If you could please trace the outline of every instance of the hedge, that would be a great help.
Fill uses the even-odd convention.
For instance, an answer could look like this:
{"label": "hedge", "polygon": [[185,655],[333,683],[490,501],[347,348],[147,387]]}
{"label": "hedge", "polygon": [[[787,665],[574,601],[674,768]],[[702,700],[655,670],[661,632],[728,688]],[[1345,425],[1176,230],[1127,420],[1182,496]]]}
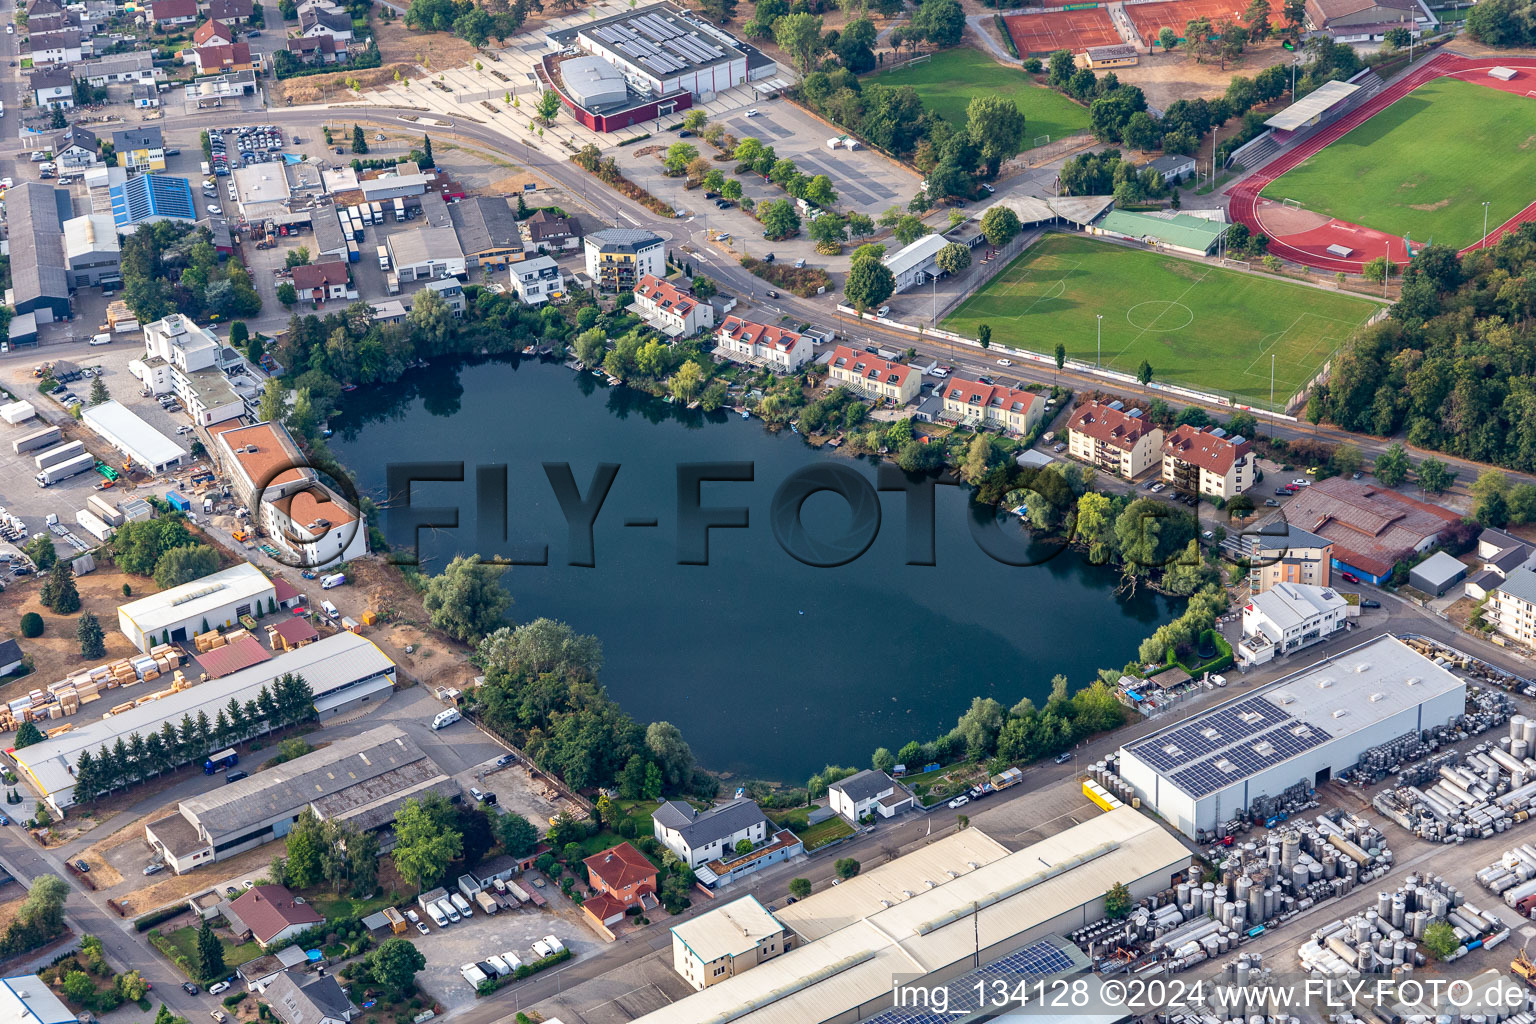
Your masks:
{"label": "hedge", "polygon": [[187,907],[184,904],[163,908],[140,917],[134,923],[136,931],[143,932],[186,911]]}

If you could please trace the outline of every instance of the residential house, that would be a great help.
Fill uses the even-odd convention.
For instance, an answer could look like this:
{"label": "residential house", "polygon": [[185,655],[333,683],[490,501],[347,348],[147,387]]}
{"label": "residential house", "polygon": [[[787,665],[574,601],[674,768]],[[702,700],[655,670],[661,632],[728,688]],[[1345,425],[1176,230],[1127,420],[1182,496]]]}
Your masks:
{"label": "residential house", "polygon": [[327,33],[321,35],[291,38],[286,41],[286,49],[304,64],[314,66],[347,61],[347,51],[344,43],[339,43],[333,35]]}
{"label": "residential house", "polygon": [[1045,397],[1034,392],[997,385],[989,385],[956,376],[936,386],[942,394],[942,417],[958,423],[977,428],[991,426],[1019,435],[1027,434],[1041,421],[1046,411]]}
{"label": "residential house", "polygon": [[1252,455],[1252,443],[1240,436],[1228,436],[1223,428],[1212,426],[1200,427],[1184,424],[1168,434],[1162,445],[1162,479],[1180,492],[1229,500],[1253,485],[1255,477],[1255,460]]}
{"label": "residential house", "polygon": [[1399,558],[1428,550],[1461,521],[1459,516],[1448,509],[1414,499],[1400,492],[1369,482],[1336,477],[1315,482],[1290,498],[1284,510],[1288,521],[1333,542],[1332,567],[1375,585],[1387,579]]}
{"label": "residential house", "polygon": [[190,24],[196,21],[198,16],[197,0],[156,0],[151,5],[152,18],[159,29],[166,30],[176,26]]}
{"label": "residential house", "polygon": [[1483,618],[1495,630],[1492,639],[1507,645],[1511,643],[1526,648],[1536,648],[1536,571],[1523,567],[1515,570],[1489,592],[1482,609]]}
{"label": "residential house", "polygon": [[547,255],[538,255],[510,265],[510,280],[513,290],[524,304],[532,306],[540,305],[550,300],[564,298],[565,286],[561,269],[555,259]]}
{"label": "residential house", "polygon": [[745,840],[756,846],[773,834],[774,830],[757,804],[750,799],[740,798],[701,812],[680,801],[665,801],[652,814],[654,837],[691,869],[696,869],[712,860],[733,854],[737,844]]}
{"label": "residential house", "polygon": [[584,237],[585,267],[588,277],[603,290],[613,292],[629,292],[647,275],[660,278],[666,274],[664,241],[650,231],[628,228],[613,228],[596,231]]}
{"label": "residential house", "polygon": [[198,47],[214,45],[226,45],[235,41],[235,36],[233,31],[221,21],[211,18],[198,26],[192,37],[193,47]]}
{"label": "residential house", "polygon": [[1244,667],[1266,663],[1279,655],[1286,655],[1328,639],[1347,626],[1348,602],[1332,588],[1302,584],[1279,582],[1263,593],[1253,594],[1243,610],[1241,636],[1234,652],[1240,665]]}
{"label": "residential house", "polygon": [[35,67],[50,64],[77,64],[89,51],[89,39],[82,40],[82,34],[78,28],[64,28],[46,32],[29,31],[27,43]]}
{"label": "residential house", "polygon": [[93,87],[102,87],[116,83],[155,83],[165,79],[165,71],[154,66],[155,51],[141,50],[122,54],[115,54],[86,62],[75,70],[76,77],[83,78]]}
{"label": "residential house", "polygon": [[1167,154],[1151,161],[1144,165],[1144,169],[1151,169],[1161,174],[1166,184],[1170,186],[1176,185],[1182,181],[1193,178],[1196,171],[1196,157],[1179,154]]}
{"label": "residential house", "polygon": [[230,73],[255,70],[256,64],[248,43],[241,42],[232,44],[214,45],[197,47],[193,52],[193,62],[199,75]]}
{"label": "residential house", "polygon": [[793,934],[753,896],[748,895],[672,927],[674,970],[698,991],[721,982],[788,951],[793,945]]}
{"label": "residential house", "polygon": [[74,11],[63,12],[43,15],[29,15],[27,22],[27,33],[49,32],[69,28],[81,28],[82,22],[80,14]]}
{"label": "residential house", "polygon": [[301,966],[307,964],[307,956],[303,950],[296,946],[288,946],[270,954],[265,954],[237,967],[236,974],[245,985],[248,992],[259,992],[265,985],[290,968]]}
{"label": "residential house", "polygon": [[250,20],[253,14],[253,0],[210,0],[208,8],[208,16],[230,25],[244,24]]}
{"label": "residential house", "polygon": [[887,401],[897,406],[907,405],[917,397],[921,388],[921,373],[913,367],[847,346],[840,345],[835,348],[828,364],[829,378],[834,382],[847,387],[864,397],[878,402]]}
{"label": "residential house", "polygon": [[331,35],[341,42],[350,42],[353,37],[353,26],[351,18],[347,11],[323,0],[311,0],[299,6],[298,15],[300,35],[307,36]]}
{"label": "residential house", "polygon": [[1264,593],[1280,582],[1324,587],[1331,586],[1332,541],[1290,524],[1283,513],[1277,513],[1274,517],[1242,533],[1235,541],[1250,563],[1249,584],[1252,593]]}
{"label": "residential house", "polygon": [[328,974],[319,975],[286,970],[262,985],[260,996],[270,1007],[273,1013],[282,1024],[349,1024],[361,1011],[353,1005],[334,975]]}
{"label": "residential house", "polygon": [[0,677],[7,676],[23,666],[24,655],[18,642],[14,639],[9,638],[0,642]]}
{"label": "residential house", "polygon": [[462,318],[467,308],[467,299],[464,294],[462,282],[454,277],[446,277],[426,281],[416,294],[418,297],[429,290],[437,295],[455,318]]}
{"label": "residential house", "polygon": [[635,302],[633,307],[651,326],[674,339],[688,337],[713,326],[713,309],[709,303],[696,299],[687,291],[654,275],[645,275],[636,285],[633,291]]}
{"label": "residential house", "polygon": [[118,158],[118,164],[133,173],[164,171],[166,165],[165,160],[163,134],[159,127],[140,127],[114,131],[112,137],[113,146]]}
{"label": "residential house", "polygon": [[1476,600],[1481,600],[1511,573],[1521,567],[1531,568],[1536,566],[1536,559],[1531,545],[1504,531],[1488,527],[1479,534],[1476,553],[1481,569],[1466,580],[1466,594]]}
{"label": "residential house", "polygon": [[884,772],[876,769],[868,769],[834,783],[829,788],[829,807],[854,825],[869,817],[889,818],[913,806],[913,796]]}
{"label": "residential house", "polygon": [[28,77],[28,89],[32,92],[36,106],[43,109],[55,108],[67,110],[74,107],[74,79],[70,68],[62,65],[53,65],[31,72]]}
{"label": "residential house", "polygon": [[1133,479],[1157,464],[1161,454],[1163,431],[1146,420],[1139,409],[1126,410],[1120,402],[1103,403],[1092,401],[1079,406],[1073,410],[1068,422],[1069,452],[1073,457],[1128,479]]}
{"label": "residential house", "polygon": [[645,905],[646,898],[657,892],[657,869],[643,854],[627,841],[584,859],[589,886],[598,893],[584,902],[583,909],[599,923],[606,926],[620,921],[629,907]]}
{"label": "residential house", "polygon": [[477,267],[502,267],[522,257],[523,249],[521,234],[515,212],[506,200],[498,197],[475,196],[450,205],[448,211],[468,270]]}
{"label": "residential house", "polygon": [[346,298],[350,287],[349,264],[344,261],[332,261],[306,265],[293,268],[292,275],[293,284],[301,300],[318,304],[331,300]]}
{"label": "residential house", "polygon": [[787,374],[796,372],[814,357],[814,345],[810,338],[786,329],[749,320],[733,315],[727,317],[715,331],[716,346],[712,353],[717,357],[752,366],[765,366],[777,373]]}
{"label": "residential house", "polygon": [[27,10],[29,17],[57,15],[64,12],[64,6],[57,0],[33,0],[32,3],[19,5]]}
{"label": "residential house", "polygon": [[582,230],[576,218],[555,214],[546,208],[535,212],[522,222],[522,228],[528,247],[553,251],[574,249],[582,244]]}
{"label": "residential house", "polygon": [[54,138],[52,145],[55,160],[63,168],[77,169],[94,166],[99,162],[99,141],[97,136],[86,128],[73,124]]}
{"label": "residential house", "polygon": [[308,902],[296,902],[292,893],[282,886],[269,884],[253,886],[223,907],[222,911],[236,935],[243,938],[249,936],[265,949],[276,947],[325,920]]}

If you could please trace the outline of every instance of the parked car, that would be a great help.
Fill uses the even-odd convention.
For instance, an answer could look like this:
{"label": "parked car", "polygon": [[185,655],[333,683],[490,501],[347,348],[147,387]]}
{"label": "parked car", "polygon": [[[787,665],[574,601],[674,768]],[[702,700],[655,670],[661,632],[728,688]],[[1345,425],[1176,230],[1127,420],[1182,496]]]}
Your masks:
{"label": "parked car", "polygon": [[798,269],[806,267],[806,259],[803,257],[797,258],[793,266]]}
{"label": "parked car", "polygon": [[498,767],[504,767],[515,762],[516,758],[516,755],[509,753],[497,758],[496,765]]}
{"label": "parked car", "polygon": [[471,786],[470,789],[470,793],[473,799],[477,802],[483,802],[485,797],[484,793],[476,787]]}
{"label": "parked car", "polygon": [[1359,584],[1360,582],[1359,578],[1354,574],[1346,571],[1341,571],[1340,574],[1341,578],[1348,582],[1355,584]]}
{"label": "parked car", "polygon": [[1277,500],[1273,498],[1265,499],[1265,506],[1272,507],[1279,507],[1281,503]]}
{"label": "parked car", "polygon": [[74,865],[81,873],[88,873],[91,869],[89,863],[82,859],[78,859],[74,861]]}
{"label": "parked car", "polygon": [[883,305],[877,309],[877,316],[883,318],[888,316],[890,312],[890,307],[887,305]]}
{"label": "parked car", "polygon": [[1368,609],[1375,609],[1383,607],[1379,601],[1371,599],[1362,599],[1360,602],[1360,607]]}
{"label": "parked car", "polygon": [[1071,760],[1073,756],[1071,752],[1063,752],[1054,759],[1056,764],[1064,764]]}
{"label": "parked car", "polygon": [[982,183],[980,187],[988,194],[994,194],[997,189],[988,183]]}
{"label": "parked car", "polygon": [[190,982],[184,982],[181,987],[188,995],[198,995],[201,991],[197,985]]}
{"label": "parked car", "polygon": [[160,863],[152,863],[143,868],[143,874],[146,876],[154,875],[164,870],[164,864]]}
{"label": "parked car", "polygon": [[758,116],[759,112],[758,108],[749,108],[745,115],[748,117],[754,117]]}
{"label": "parked car", "polygon": [[949,802],[947,806],[951,809],[957,809],[969,803],[970,799],[968,795],[962,794]]}
{"label": "parked car", "polygon": [[212,984],[208,989],[209,995],[219,995],[230,988],[230,982],[227,980]]}

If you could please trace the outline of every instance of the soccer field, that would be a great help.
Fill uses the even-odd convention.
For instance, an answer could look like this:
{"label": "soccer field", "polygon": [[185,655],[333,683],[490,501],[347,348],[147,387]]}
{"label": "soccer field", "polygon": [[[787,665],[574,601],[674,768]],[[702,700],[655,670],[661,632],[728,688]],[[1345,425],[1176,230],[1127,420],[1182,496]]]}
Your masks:
{"label": "soccer field", "polygon": [[927,108],[935,111],[957,128],[965,126],[967,105],[974,95],[992,94],[1011,99],[1026,118],[1025,148],[1030,148],[1034,138],[1048,135],[1054,140],[1086,131],[1089,125],[1088,111],[1061,94],[1035,83],[1026,72],[999,64],[981,52],[965,45],[934,53],[930,59],[914,65],[905,65],[871,75],[864,81],[895,87],[912,85]]}
{"label": "soccer field", "polygon": [[974,338],[981,323],[990,324],[993,342],[1049,355],[1060,341],[1071,359],[1095,363],[1099,314],[1103,316],[1102,366],[1134,375],[1144,359],[1153,366],[1154,380],[1182,385],[1266,408],[1269,404],[1271,359],[1274,354],[1274,395],[1280,403],[1308,381],[1336,349],[1380,307],[1367,299],[1072,235],[1047,234],[942,322],[944,328]]}
{"label": "soccer field", "polygon": [[1271,183],[1261,194],[1274,200],[1291,199],[1316,212],[1423,243],[1433,240],[1460,249],[1481,239],[1484,220],[1483,202],[1489,202],[1487,222],[1490,229],[1511,218],[1536,198],[1536,99],[1449,78],[1440,78],[1421,86]]}

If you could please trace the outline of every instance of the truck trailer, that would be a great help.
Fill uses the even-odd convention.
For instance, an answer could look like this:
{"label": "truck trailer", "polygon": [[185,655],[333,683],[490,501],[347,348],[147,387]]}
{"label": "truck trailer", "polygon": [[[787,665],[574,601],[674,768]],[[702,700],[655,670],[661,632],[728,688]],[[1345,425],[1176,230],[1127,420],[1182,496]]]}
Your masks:
{"label": "truck trailer", "polygon": [[85,447],[81,441],[74,441],[51,448],[33,457],[36,469],[43,470],[77,457],[85,452]]}
{"label": "truck trailer", "polygon": [[18,455],[50,446],[59,442],[62,438],[60,428],[56,426],[49,426],[32,431],[13,441],[13,452]]}
{"label": "truck trailer", "polygon": [[111,538],[113,531],[109,525],[89,511],[83,509],[76,512],[76,523],[97,539],[104,542]]}
{"label": "truck trailer", "polygon": [[474,902],[480,906],[487,914],[494,914],[499,911],[500,906],[494,898],[489,894],[482,890],[475,895]]}
{"label": "truck trailer", "polygon": [[88,453],[84,453],[65,462],[53,466],[38,473],[35,478],[40,487],[46,487],[52,484],[88,471],[95,467],[95,457]]}
{"label": "truck trailer", "polygon": [[109,502],[98,495],[94,494],[87,497],[87,506],[90,511],[108,525],[115,528],[122,525],[126,520],[125,515]]}

